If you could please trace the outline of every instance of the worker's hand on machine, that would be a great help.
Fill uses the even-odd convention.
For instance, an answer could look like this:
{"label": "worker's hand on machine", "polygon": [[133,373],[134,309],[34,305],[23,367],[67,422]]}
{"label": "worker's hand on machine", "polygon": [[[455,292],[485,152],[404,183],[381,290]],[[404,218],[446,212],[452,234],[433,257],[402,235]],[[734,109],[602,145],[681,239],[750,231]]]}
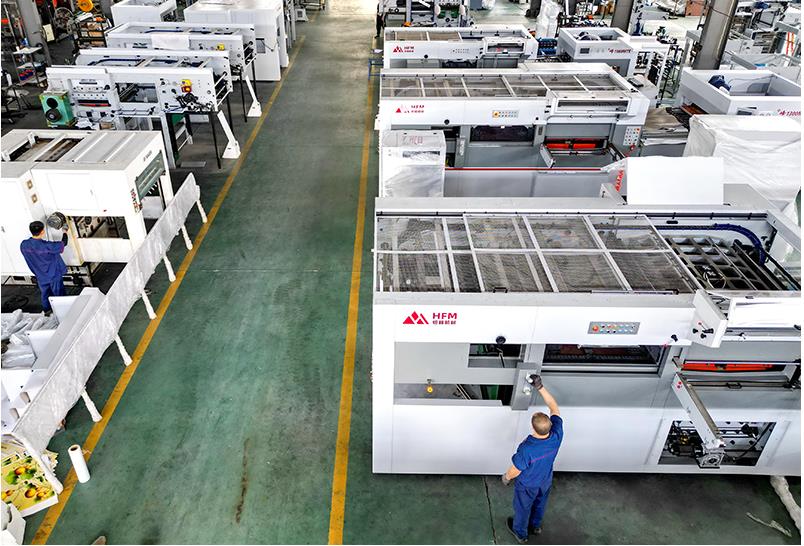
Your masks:
{"label": "worker's hand on machine", "polygon": [[537,391],[543,388],[543,382],[541,376],[536,374],[534,374],[529,377],[530,381],[533,386]]}

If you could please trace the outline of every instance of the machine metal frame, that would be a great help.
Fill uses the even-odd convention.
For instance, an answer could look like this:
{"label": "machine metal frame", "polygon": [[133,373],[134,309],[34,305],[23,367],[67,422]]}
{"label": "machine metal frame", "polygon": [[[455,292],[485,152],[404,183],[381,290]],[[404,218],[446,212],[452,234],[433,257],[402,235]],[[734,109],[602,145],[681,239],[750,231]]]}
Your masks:
{"label": "machine metal frame", "polygon": [[[689,68],[683,68],[677,95],[677,103],[679,107],[690,109],[690,114],[699,113],[733,115],[775,115],[801,117],[801,89],[799,85],[768,70],[696,70]],[[718,87],[709,82],[716,77],[722,77],[731,90]]]}
{"label": "machine metal frame", "polygon": [[650,100],[606,65],[587,63],[527,63],[520,69],[474,69],[452,70],[385,69],[381,72],[379,109],[374,128],[380,131],[399,129],[443,130],[447,135],[447,154],[452,156],[451,167],[598,167],[609,164],[636,145],[649,107]]}
{"label": "machine metal frame", "polygon": [[[107,46],[111,48],[154,49],[176,50],[175,45],[171,43],[172,38],[181,41],[182,49],[192,50],[225,51],[229,52],[232,74],[241,81],[241,99],[244,95],[242,85],[246,86],[252,102],[246,115],[250,117],[261,117],[261,110],[256,91],[256,67],[254,63],[257,45],[256,33],[253,24],[205,24],[182,22],[164,22],[160,23],[126,23],[109,30],[106,35]],[[250,80],[255,79],[254,86]],[[245,108],[245,98],[243,102]]]}
{"label": "machine metal frame", "polygon": [[[562,405],[566,435],[555,469],[573,471],[769,474],[800,475],[800,240],[797,227],[748,186],[726,186],[725,205],[628,206],[614,191],[601,198],[417,198],[376,200],[373,320],[373,470],[378,473],[498,474],[504,471],[517,444],[529,431],[531,413],[542,408],[526,379],[539,372]],[[764,267],[784,285],[774,290],[723,290],[703,267],[693,267],[668,244],[702,236],[716,237],[735,247],[751,247],[754,261],[766,254]],[[753,246],[748,231],[762,238],[763,250]]]}
{"label": "machine metal frame", "polygon": [[385,68],[516,68],[523,61],[537,58],[538,43],[523,25],[496,25],[486,24],[469,27],[448,28],[444,27],[424,28],[399,27],[385,29],[383,61]]}
{"label": "machine metal frame", "polygon": [[[210,66],[199,66],[196,59],[190,60],[185,52],[162,53],[149,59],[125,58],[98,66],[54,66],[47,69],[49,85],[48,92],[66,93],[79,128],[102,128],[107,125],[120,130],[136,127],[151,130],[153,120],[159,120],[171,168],[176,166],[175,159],[180,148],[170,115],[175,114],[203,114],[207,116],[212,127],[216,158],[220,164],[217,148],[217,139],[212,118],[216,116],[228,141],[222,155],[225,158],[236,159],[240,154],[240,147],[221,108],[231,89],[231,75],[226,73],[216,75]],[[153,59],[168,59],[176,62],[166,66],[157,66]],[[186,142],[191,142],[190,130],[185,118]]]}

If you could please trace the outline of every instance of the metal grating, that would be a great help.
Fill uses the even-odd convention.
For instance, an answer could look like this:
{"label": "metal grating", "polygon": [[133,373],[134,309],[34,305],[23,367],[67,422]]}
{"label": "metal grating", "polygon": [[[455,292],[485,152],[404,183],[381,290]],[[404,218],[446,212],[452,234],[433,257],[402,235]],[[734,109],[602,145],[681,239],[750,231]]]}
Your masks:
{"label": "metal grating", "polygon": [[789,289],[767,269],[759,266],[742,250],[738,243],[730,243],[723,239],[712,237],[700,237],[668,236],[667,241],[673,249],[705,288],[710,289],[749,290],[781,290]]}
{"label": "metal grating", "polygon": [[446,245],[443,225],[440,219],[424,218],[411,218],[401,217],[394,218],[386,217],[378,220],[376,245],[378,250],[403,251],[413,251],[446,250]]}
{"label": "metal grating", "polygon": [[[388,254],[380,255],[378,262],[378,283],[382,291],[415,292],[448,292],[453,291],[453,287],[449,262],[446,254],[434,254]],[[394,290],[384,289],[392,286]]]}
{"label": "metal grating", "polygon": [[594,216],[590,218],[600,238],[607,248],[614,250],[665,250],[667,245],[663,239],[645,218],[636,216],[618,217],[611,216],[607,217]]}
{"label": "metal grating", "polygon": [[622,292],[645,291],[665,293],[691,293],[697,288],[696,282],[644,216],[534,215],[494,215],[486,214],[443,217],[378,217],[376,225],[377,287],[379,291],[506,292],[576,292],[607,291]]}
{"label": "metal grating", "polygon": [[552,273],[559,292],[572,292],[622,290],[623,286],[605,255],[597,253],[593,254],[566,254],[552,253],[544,256],[549,269]]}
{"label": "metal grating", "polygon": [[474,249],[531,249],[535,247],[529,235],[523,217],[512,216],[514,217],[467,217],[466,222],[469,228]]}
{"label": "metal grating", "polygon": [[572,249],[596,249],[598,246],[585,221],[578,217],[549,217],[545,218],[529,218],[531,227],[540,247],[544,249],[559,249],[563,248]]}
{"label": "metal grating", "polygon": [[486,98],[490,97],[523,98],[544,97],[549,91],[563,98],[583,98],[604,101],[613,99],[621,101],[629,100],[631,90],[608,75],[585,74],[577,75],[537,73],[533,72],[507,75],[492,74],[482,75],[471,74],[463,75],[459,74],[402,75],[387,73],[381,75],[380,96],[384,98],[408,97],[406,98],[439,97]]}
{"label": "metal grating", "polygon": [[675,291],[683,293],[694,290],[694,284],[688,280],[681,270],[681,266],[672,254],[664,252],[652,252],[648,253],[613,253],[613,258],[633,290],[642,291]]}

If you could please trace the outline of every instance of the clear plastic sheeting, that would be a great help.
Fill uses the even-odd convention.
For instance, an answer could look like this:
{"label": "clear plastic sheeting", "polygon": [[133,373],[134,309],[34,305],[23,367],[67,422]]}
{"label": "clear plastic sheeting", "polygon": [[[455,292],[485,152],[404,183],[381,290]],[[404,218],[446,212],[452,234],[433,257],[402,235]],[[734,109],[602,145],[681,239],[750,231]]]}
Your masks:
{"label": "clear plastic sheeting", "polygon": [[411,131],[394,130],[382,132],[380,142],[380,197],[442,197],[444,193],[444,186],[446,155],[446,143],[443,131]]}
{"label": "clear plastic sheeting", "polygon": [[53,315],[47,317],[42,314],[23,313],[20,308],[11,313],[4,313],[0,317],[2,336],[2,341],[7,341],[8,343],[0,357],[0,365],[3,369],[24,368],[30,368],[36,360],[36,354],[28,339],[26,332],[40,330],[55,330],[58,326],[58,319]]}
{"label": "clear plastic sheeting", "polygon": [[[15,336],[19,339],[22,334],[29,331],[45,329],[55,329],[58,325],[58,319],[53,315],[47,317],[43,314],[24,313],[20,308],[10,313],[3,313],[0,317],[0,339],[14,343]],[[20,342],[27,343],[25,340]]]}
{"label": "clear plastic sheeting", "polygon": [[43,452],[58,427],[60,422],[81,397],[88,379],[106,349],[117,337],[118,331],[131,308],[141,296],[148,280],[165,256],[171,242],[181,229],[190,210],[199,201],[200,191],[193,176],[189,175],[112,286],[94,314],[86,322],[67,350],[58,352],[58,361],[48,366],[49,374],[42,387],[11,430],[10,435],[20,441],[32,455]]}
{"label": "clear plastic sheeting", "polygon": [[689,135],[683,156],[724,157],[725,176],[724,181],[729,184],[749,184],[767,199],[780,208],[786,207],[801,189],[801,122],[785,116],[739,116],[700,115],[691,117]]}
{"label": "clear plastic sheeting", "polygon": [[557,3],[550,0],[546,0],[542,2],[537,18],[536,29],[536,38],[556,38],[558,31],[558,17],[563,11],[562,7]]}

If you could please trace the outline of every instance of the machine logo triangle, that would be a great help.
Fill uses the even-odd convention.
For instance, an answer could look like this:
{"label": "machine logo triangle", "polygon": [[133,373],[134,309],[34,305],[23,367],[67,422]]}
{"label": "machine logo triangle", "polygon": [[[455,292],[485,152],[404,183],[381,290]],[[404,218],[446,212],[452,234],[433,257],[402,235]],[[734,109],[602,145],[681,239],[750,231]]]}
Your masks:
{"label": "machine logo triangle", "polygon": [[403,324],[415,324],[428,325],[429,323],[426,318],[422,315],[415,311],[409,315],[403,322]]}

